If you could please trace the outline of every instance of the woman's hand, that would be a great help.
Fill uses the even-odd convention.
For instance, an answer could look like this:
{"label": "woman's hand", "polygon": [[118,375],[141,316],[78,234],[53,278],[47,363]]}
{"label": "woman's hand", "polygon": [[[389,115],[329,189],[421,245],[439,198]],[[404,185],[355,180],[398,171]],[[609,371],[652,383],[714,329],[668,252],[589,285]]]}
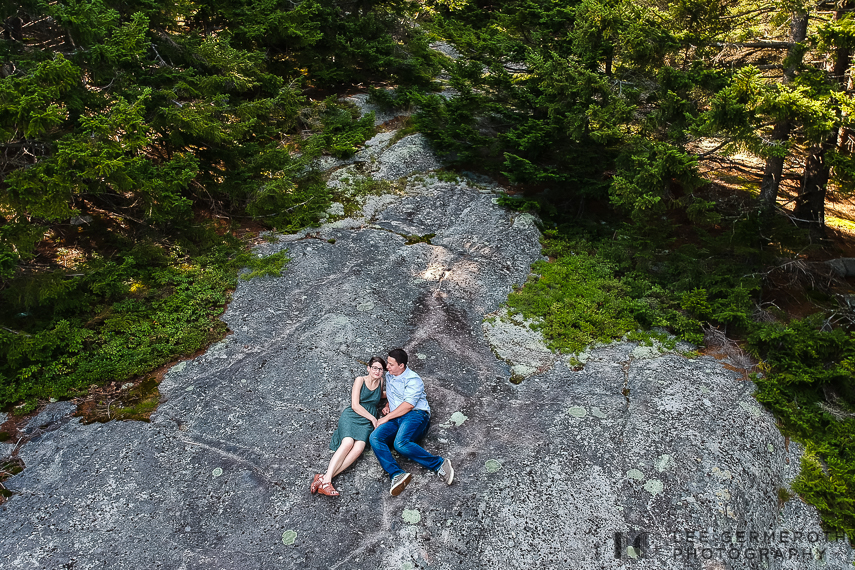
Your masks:
{"label": "woman's hand", "polygon": [[378,428],[379,422],[377,419],[378,418],[370,418],[372,424],[374,429]]}
{"label": "woman's hand", "polygon": [[388,401],[381,411],[381,414],[384,416],[388,415],[390,412],[390,407]]}

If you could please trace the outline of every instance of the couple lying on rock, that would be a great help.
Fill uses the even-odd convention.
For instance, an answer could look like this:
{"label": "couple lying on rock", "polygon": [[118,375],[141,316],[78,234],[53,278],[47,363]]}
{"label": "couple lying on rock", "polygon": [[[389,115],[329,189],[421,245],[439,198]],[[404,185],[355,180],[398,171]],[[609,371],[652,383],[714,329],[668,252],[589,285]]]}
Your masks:
{"label": "couple lying on rock", "polygon": [[[311,492],[332,496],[340,495],[331,483],[333,478],[353,463],[362,452],[368,440],[378,460],[391,479],[391,495],[399,495],[412,479],[412,475],[401,468],[391,454],[390,445],[402,456],[410,459],[435,472],[448,484],[452,483],[455,474],[450,461],[429,453],[416,443],[428,430],[430,419],[430,411],[422,379],[407,367],[408,355],[402,348],[389,351],[387,363],[381,357],[373,357],[368,361],[367,376],[355,378],[351,392],[351,405],[342,412],[337,429],[333,434],[329,448],[335,452],[329,463],[327,473],[315,475],[310,488]],[[388,400],[379,417],[377,408],[384,397]],[[383,379],[385,371],[385,390]]]}

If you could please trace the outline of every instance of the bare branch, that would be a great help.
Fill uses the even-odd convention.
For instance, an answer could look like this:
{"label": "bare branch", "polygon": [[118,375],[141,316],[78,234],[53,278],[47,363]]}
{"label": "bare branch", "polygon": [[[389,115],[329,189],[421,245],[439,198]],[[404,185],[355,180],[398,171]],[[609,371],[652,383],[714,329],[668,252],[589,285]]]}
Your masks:
{"label": "bare branch", "polygon": [[761,8],[744,12],[739,14],[732,15],[719,17],[720,20],[734,19],[743,17],[751,14],[760,13],[767,13],[774,12],[777,8],[770,6],[769,7]]}
{"label": "bare branch", "polygon": [[732,142],[731,140],[727,140],[721,144],[710,151],[700,154],[695,155],[700,159],[701,159],[709,155],[713,154],[728,144]]}
{"label": "bare branch", "polygon": [[27,337],[31,337],[32,335],[18,331],[12,329],[4,326],[0,326],[3,329],[14,334]]}
{"label": "bare branch", "polygon": [[770,49],[789,49],[796,44],[792,42],[768,41],[770,42],[736,42],[732,43],[728,42],[713,42],[707,45],[724,48],[729,47],[757,48]]}

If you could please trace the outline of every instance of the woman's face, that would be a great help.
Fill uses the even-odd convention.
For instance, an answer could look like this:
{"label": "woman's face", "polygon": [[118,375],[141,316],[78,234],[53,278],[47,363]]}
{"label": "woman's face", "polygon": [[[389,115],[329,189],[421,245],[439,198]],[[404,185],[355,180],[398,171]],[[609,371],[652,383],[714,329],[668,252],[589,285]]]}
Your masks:
{"label": "woman's face", "polygon": [[384,370],[380,362],[374,362],[366,369],[370,377],[375,380],[380,378],[383,374]]}

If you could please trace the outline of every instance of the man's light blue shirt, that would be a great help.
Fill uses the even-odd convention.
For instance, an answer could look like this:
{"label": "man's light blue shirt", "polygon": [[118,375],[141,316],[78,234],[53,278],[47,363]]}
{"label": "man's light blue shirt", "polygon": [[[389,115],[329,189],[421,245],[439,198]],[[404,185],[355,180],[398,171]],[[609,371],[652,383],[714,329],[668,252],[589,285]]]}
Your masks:
{"label": "man's light blue shirt", "polygon": [[406,367],[404,371],[398,376],[393,375],[389,372],[386,373],[386,394],[391,411],[395,410],[398,406],[404,402],[410,403],[415,409],[424,411],[430,414],[430,408],[428,404],[425,392],[424,383],[418,374]]}

